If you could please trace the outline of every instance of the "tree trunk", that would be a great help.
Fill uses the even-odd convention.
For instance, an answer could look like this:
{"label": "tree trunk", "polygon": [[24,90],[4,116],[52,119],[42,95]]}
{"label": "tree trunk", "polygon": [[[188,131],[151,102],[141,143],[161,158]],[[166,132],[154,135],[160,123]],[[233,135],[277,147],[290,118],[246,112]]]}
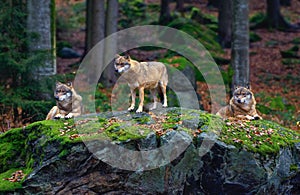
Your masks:
{"label": "tree trunk", "polygon": [[32,0],[28,0],[27,5],[28,16],[27,19],[27,29],[30,34],[35,34],[38,36],[30,36],[29,49],[32,51],[44,52],[45,54],[44,61],[44,65],[37,70],[37,75],[39,76],[56,74],[55,46],[55,27],[54,23],[55,19],[55,0],[38,0],[40,1]]}
{"label": "tree trunk", "polygon": [[267,14],[265,19],[260,23],[259,23],[252,28],[273,28],[281,30],[292,30],[299,29],[299,26],[292,25],[286,21],[280,12],[280,0],[267,0]]}
{"label": "tree trunk", "polygon": [[266,19],[269,27],[276,28],[276,29],[283,28],[289,28],[290,25],[286,22],[280,12],[280,1],[278,0],[267,0],[267,17]]}
{"label": "tree trunk", "polygon": [[283,6],[291,6],[291,0],[280,0],[280,5]]}
{"label": "tree trunk", "polygon": [[[103,65],[109,64],[105,69],[102,74],[101,79],[101,83],[106,87],[111,87],[115,83],[117,79],[114,68],[113,63],[110,58],[116,54],[117,50],[117,41],[114,39],[106,39],[105,46],[104,63]],[[106,36],[108,36],[116,32],[117,32],[118,28],[118,0],[110,0],[107,2],[106,19]]]}
{"label": "tree trunk", "polygon": [[176,6],[176,10],[180,12],[183,12],[184,10],[184,0],[177,0],[176,3],[177,1]]}
{"label": "tree trunk", "polygon": [[232,0],[229,0],[225,1],[221,1],[220,3],[218,19],[219,23],[218,30],[219,37],[219,41],[222,47],[229,48],[231,47],[232,35],[232,12],[233,14],[232,7]]}
{"label": "tree trunk", "polygon": [[208,0],[208,4],[207,5],[208,7],[212,7],[219,8],[220,6],[221,1],[225,1],[223,0]]}
{"label": "tree trunk", "polygon": [[171,18],[169,6],[169,0],[161,0],[161,7],[160,14],[159,23],[162,24],[168,24],[171,20]]}
{"label": "tree trunk", "polygon": [[[105,35],[105,1],[103,0],[87,0],[87,9],[86,17],[87,15],[86,26],[86,49],[85,53],[87,54],[97,43],[104,39]],[[95,75],[96,72],[98,72],[102,71],[102,67],[104,62],[104,47],[96,46],[89,58],[90,62],[95,64],[93,70],[88,70],[86,71],[91,71],[87,73],[89,79],[90,76],[92,78],[87,80],[90,82],[95,82],[93,81],[94,77],[89,75]]]}
{"label": "tree trunk", "polygon": [[232,36],[233,40],[232,44],[231,63],[234,71],[233,82],[233,86],[247,86],[249,83],[249,28],[248,11],[249,13],[248,6],[248,0],[233,0],[233,21],[232,32],[233,30]]}
{"label": "tree trunk", "polygon": [[91,49],[100,41],[105,38],[105,1],[103,0],[87,0],[87,16],[86,27],[87,31],[86,36],[86,48],[87,52]]}

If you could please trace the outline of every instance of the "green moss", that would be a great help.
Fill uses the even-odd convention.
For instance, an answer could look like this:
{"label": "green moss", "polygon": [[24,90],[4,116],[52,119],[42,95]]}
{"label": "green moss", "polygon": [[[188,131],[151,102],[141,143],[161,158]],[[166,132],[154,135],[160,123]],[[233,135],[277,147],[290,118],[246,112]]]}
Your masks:
{"label": "green moss", "polygon": [[[288,147],[296,143],[300,142],[300,135],[292,130],[283,127],[273,122],[262,120],[245,122],[245,121],[224,121],[218,116],[204,112],[205,111],[174,108],[154,119],[152,114],[145,114],[141,115],[128,113],[119,118],[112,118],[110,114],[104,115],[100,117],[76,119],[76,123],[72,120],[43,121],[34,123],[24,128],[17,128],[0,135],[0,189],[6,191],[22,188],[22,181],[19,183],[12,183],[2,182],[2,178],[9,178],[14,171],[21,169],[24,173],[29,174],[35,166],[38,166],[43,160],[47,146],[55,144],[58,148],[57,155],[62,158],[68,155],[73,144],[81,142],[81,138],[70,139],[71,135],[78,134],[86,141],[98,139],[104,139],[116,142],[126,142],[145,138],[149,133],[158,131],[163,134],[167,130],[171,130],[184,131],[193,136],[202,132],[213,132],[219,135],[219,139],[227,144],[233,145],[239,148],[263,155],[271,155],[279,152],[280,148]],[[296,170],[295,165],[290,169]],[[161,125],[158,125],[158,120]]]}
{"label": "green moss", "polygon": [[221,140],[228,144],[234,145],[239,148],[243,148],[251,152],[258,153],[262,155],[273,154],[279,152],[280,148],[286,147],[294,144],[295,143],[300,142],[300,134],[296,133],[296,132],[269,121],[261,120],[256,121],[246,122],[237,121],[239,122],[233,122],[227,121],[226,125],[223,126],[221,134],[220,139]]}
{"label": "green moss", "polygon": [[[23,170],[24,174],[28,174],[32,171],[33,167],[37,165],[41,162],[45,155],[44,150],[49,144],[54,143],[59,143],[59,149],[61,149],[61,154],[63,154],[70,143],[73,143],[79,140],[71,140],[68,135],[62,137],[60,130],[65,129],[75,124],[73,120],[60,120],[54,121],[50,121],[46,121],[36,122],[31,124],[26,127],[22,128],[13,129],[1,135],[0,136],[0,149],[0,173],[2,178],[7,178],[11,176],[6,176],[19,169]],[[6,181],[0,181],[0,189],[4,191],[10,190],[17,189],[21,187],[23,181],[14,183]],[[2,188],[1,185],[8,186]]]}
{"label": "green moss", "polygon": [[298,171],[299,169],[298,165],[296,164],[291,164],[290,167],[290,171]]}
{"label": "green moss", "polygon": [[144,116],[136,118],[135,117],[134,121],[139,124],[149,124],[151,121],[151,117],[149,116]]}
{"label": "green moss", "polygon": [[127,125],[122,126],[118,123],[115,124],[113,124],[110,126],[105,130],[105,134],[112,140],[115,141],[119,141],[123,142],[125,141],[134,140],[138,139],[145,138],[148,133],[149,135],[150,129],[145,128],[137,126],[125,126]]}
{"label": "green moss", "polygon": [[21,169],[16,168],[12,168],[14,169],[11,169],[7,171],[0,174],[0,194],[2,190],[2,192],[5,192],[14,191],[14,190],[22,188],[22,182],[12,182],[5,180],[3,180],[11,177],[13,173]]}

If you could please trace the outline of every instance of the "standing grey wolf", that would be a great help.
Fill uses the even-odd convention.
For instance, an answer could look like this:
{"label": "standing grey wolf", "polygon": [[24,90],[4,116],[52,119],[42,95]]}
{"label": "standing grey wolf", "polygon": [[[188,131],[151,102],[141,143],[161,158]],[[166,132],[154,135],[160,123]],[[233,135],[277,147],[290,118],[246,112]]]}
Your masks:
{"label": "standing grey wolf", "polygon": [[131,59],[129,55],[125,56],[116,55],[114,63],[115,70],[122,75],[124,79],[128,82],[130,89],[132,99],[130,107],[129,106],[128,111],[132,111],[134,109],[135,103],[136,94],[135,90],[138,89],[139,91],[139,98],[140,100],[138,108],[136,111],[138,113],[143,111],[144,97],[144,89],[149,89],[153,97],[154,101],[153,105],[150,110],[156,109],[158,100],[157,95],[157,88],[160,87],[163,94],[163,107],[167,107],[167,100],[166,89],[168,82],[168,76],[166,67],[163,63],[159,62],[139,62]]}
{"label": "standing grey wolf", "polygon": [[53,107],[49,112],[46,118],[46,120],[57,119],[63,118],[67,119],[75,117],[81,115],[82,109],[82,97],[76,93],[73,87],[71,82],[65,84],[58,82],[57,81],[56,86],[54,93],[54,96],[56,100],[56,106]]}
{"label": "standing grey wolf", "polygon": [[254,120],[262,119],[262,117],[258,115],[255,106],[256,108],[256,102],[253,94],[249,86],[247,87],[236,87],[233,93],[233,96],[230,101],[228,105],[220,109],[216,114],[220,116],[225,119],[231,117],[243,119]]}

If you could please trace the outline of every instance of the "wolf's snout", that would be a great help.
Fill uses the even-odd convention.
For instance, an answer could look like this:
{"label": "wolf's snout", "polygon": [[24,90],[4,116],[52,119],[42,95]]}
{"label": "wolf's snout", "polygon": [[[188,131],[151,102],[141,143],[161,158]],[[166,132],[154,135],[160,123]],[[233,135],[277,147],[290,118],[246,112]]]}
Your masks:
{"label": "wolf's snout", "polygon": [[242,103],[242,102],[239,98],[237,101],[238,103]]}
{"label": "wolf's snout", "polygon": [[55,100],[59,100],[59,96],[55,96],[55,98],[54,96]]}

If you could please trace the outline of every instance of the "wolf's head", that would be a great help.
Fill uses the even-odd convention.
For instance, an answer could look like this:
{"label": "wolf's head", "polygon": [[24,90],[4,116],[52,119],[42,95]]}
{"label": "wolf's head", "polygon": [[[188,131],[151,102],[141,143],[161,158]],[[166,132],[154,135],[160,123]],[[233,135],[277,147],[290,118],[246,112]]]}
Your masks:
{"label": "wolf's head", "polygon": [[235,104],[244,105],[248,105],[254,103],[254,99],[253,94],[249,88],[250,87],[244,88],[246,87],[236,87],[233,93],[233,99]]}
{"label": "wolf's head", "polygon": [[131,64],[130,63],[130,56],[124,56],[116,55],[114,62],[114,65],[116,72],[120,73],[120,74],[125,72],[129,69],[130,69]]}
{"label": "wolf's head", "polygon": [[66,101],[71,99],[72,97],[72,92],[73,86],[72,88],[72,83],[70,82],[66,84],[64,84],[60,82],[56,82],[56,87],[54,92],[54,96],[57,101]]}

